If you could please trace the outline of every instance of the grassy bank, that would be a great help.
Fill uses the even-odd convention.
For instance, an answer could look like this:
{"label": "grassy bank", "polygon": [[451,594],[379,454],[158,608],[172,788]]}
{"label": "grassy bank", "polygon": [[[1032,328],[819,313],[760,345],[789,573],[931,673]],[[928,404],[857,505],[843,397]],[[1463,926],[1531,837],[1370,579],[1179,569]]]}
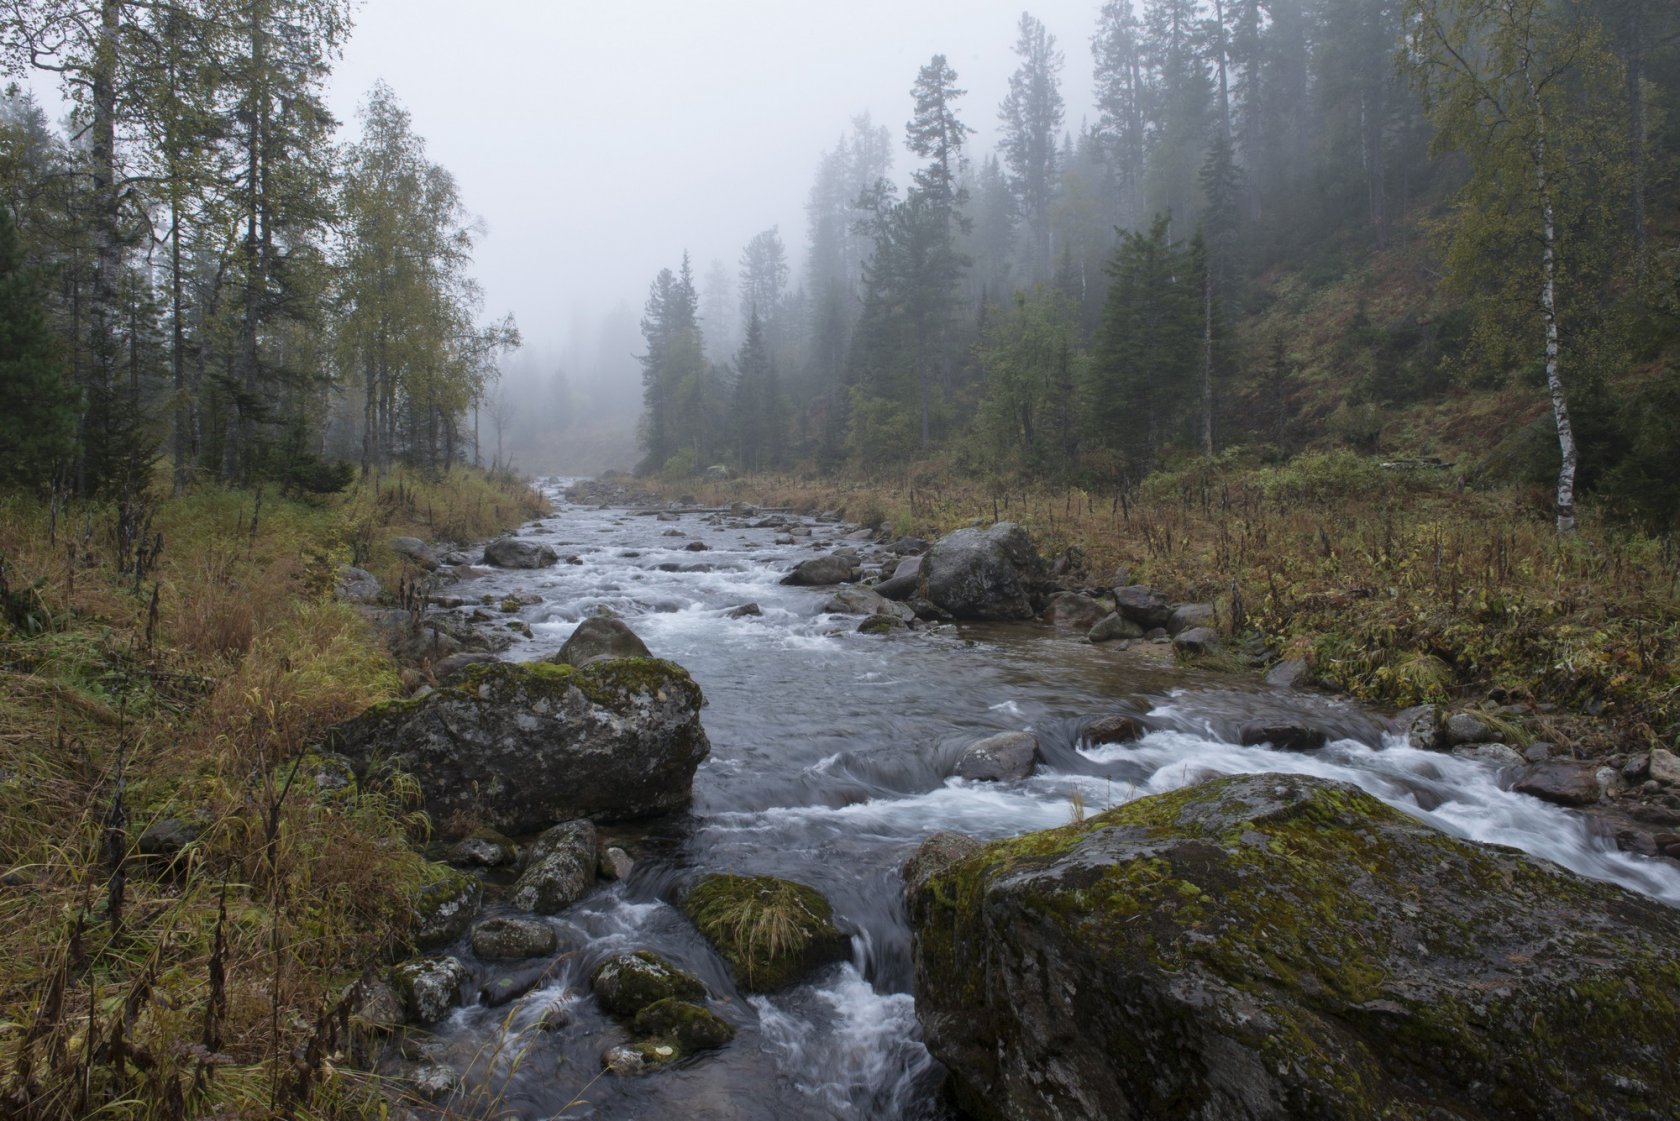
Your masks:
{"label": "grassy bank", "polygon": [[[392,587],[414,578],[387,544],[393,535],[471,542],[536,514],[541,501],[521,484],[461,471],[437,482],[396,474],[314,502],[210,487],[176,499],[55,510],[14,497],[0,508],[0,1115],[28,1118],[375,1115],[380,1107],[372,1085],[347,1072],[354,1042],[342,998],[347,987],[406,943],[413,895],[433,871],[410,847],[428,828],[406,789],[347,786],[307,754],[324,728],[401,689],[397,669],[356,611],[331,599],[338,566],[362,563]],[[144,848],[188,846],[172,859],[143,853]]]}
{"label": "grassy bank", "polygon": [[1467,491],[1452,472],[1429,467],[1391,468],[1345,451],[1305,455],[1279,467],[1216,462],[1158,474],[1128,496],[1065,488],[989,486],[930,470],[868,483],[816,483],[781,477],[685,484],[684,491],[714,505],[739,500],[813,511],[836,510],[854,522],[931,537],[966,524],[1002,518],[1025,524],[1048,556],[1076,547],[1085,558],[1089,583],[1103,588],[1121,580],[1152,584],[1177,599],[1214,602],[1224,631],[1282,655],[1306,658],[1317,680],[1377,705],[1395,708],[1419,702],[1470,703],[1487,699],[1531,703],[1541,709],[1541,732],[1584,753],[1674,741],[1680,734],[1680,561],[1673,544],[1625,531],[1587,511],[1577,535],[1560,540],[1552,527],[1545,494],[1521,489]]}

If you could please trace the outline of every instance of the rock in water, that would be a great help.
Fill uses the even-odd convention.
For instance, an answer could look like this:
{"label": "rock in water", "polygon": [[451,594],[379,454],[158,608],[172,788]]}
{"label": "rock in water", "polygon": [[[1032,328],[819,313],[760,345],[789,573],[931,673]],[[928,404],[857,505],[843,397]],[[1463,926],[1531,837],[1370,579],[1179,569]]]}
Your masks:
{"label": "rock in water", "polygon": [[548,546],[512,537],[503,537],[486,544],[483,556],[483,563],[503,568],[518,569],[533,569],[551,566],[558,561],[558,554]]}
{"label": "rock in water", "polygon": [[460,679],[417,700],[386,702],[333,729],[328,738],[363,771],[376,759],[418,779],[426,809],[446,837],[456,821],[484,824],[509,834],[529,833],[570,819],[625,820],[664,814],[689,804],[694,771],[710,750],[699,720],[702,694],[684,669],[659,659],[630,658],[595,662],[584,667],[502,663],[470,667]]}
{"label": "rock in water", "polygon": [[957,1106],[981,1121],[1064,1118],[1335,1119],[1625,1118],[1670,1116],[1680,1088],[1673,1041],[1680,1036],[1680,911],[1613,885],[1582,879],[1545,862],[1451,838],[1340,782],[1270,774],[1232,777],[1135,802],[1069,827],[992,844],[909,886],[916,999],[929,1050],[949,1068]]}
{"label": "rock in water", "polygon": [[1060,628],[1088,633],[1107,613],[1105,608],[1096,601],[1085,595],[1073,592],[1061,592],[1052,596],[1044,611],[1044,622]]}
{"label": "rock in water", "polygon": [[510,902],[523,910],[541,914],[555,914],[579,900],[594,885],[598,863],[596,831],[589,820],[577,820],[558,825],[544,832],[532,846],[526,866],[515,885]]}
{"label": "rock in water", "polygon": [[1034,769],[1038,748],[1037,738],[1028,732],[1005,732],[981,740],[968,747],[957,760],[954,773],[958,777],[972,781],[1018,781],[1029,777]]}
{"label": "rock in water", "polygon": [[802,586],[826,586],[849,582],[856,578],[858,565],[852,558],[836,555],[827,555],[803,560],[780,582],[785,585]]}
{"label": "rock in water", "polygon": [[726,961],[740,988],[766,993],[788,987],[816,968],[848,957],[851,943],[833,924],[831,905],[820,893],[805,885],[766,876],[752,877],[716,874],[703,877],[683,901],[683,911]]}
{"label": "rock in water", "polygon": [[553,663],[581,666],[597,660],[633,657],[647,658],[651,656],[647,647],[628,625],[615,618],[592,616],[582,621],[556,654],[547,659]]}
{"label": "rock in water", "polygon": [[1045,587],[1045,566],[1026,530],[1012,523],[1001,522],[986,529],[969,528],[956,531],[936,541],[924,559],[921,569],[928,601],[959,619],[1000,620],[1029,620],[1036,614],[1034,599]]}

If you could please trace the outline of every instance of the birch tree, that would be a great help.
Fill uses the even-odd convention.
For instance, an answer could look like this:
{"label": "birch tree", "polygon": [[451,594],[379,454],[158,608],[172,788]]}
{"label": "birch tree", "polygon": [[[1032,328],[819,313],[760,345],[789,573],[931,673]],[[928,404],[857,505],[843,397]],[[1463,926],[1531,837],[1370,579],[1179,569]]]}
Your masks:
{"label": "birch tree", "polygon": [[[1478,265],[1499,253],[1499,270],[1527,289],[1530,348],[1541,353],[1560,450],[1555,522],[1561,535],[1573,532],[1578,452],[1569,412],[1570,342],[1560,324],[1564,301],[1594,298],[1583,279],[1610,252],[1609,223],[1598,220],[1613,197],[1618,162],[1599,145],[1615,135],[1607,97],[1615,88],[1614,65],[1597,26],[1578,18],[1580,9],[1539,0],[1409,0],[1410,63],[1437,129],[1436,152],[1460,152],[1469,159],[1470,175],[1448,223],[1450,272],[1461,284],[1478,274]],[[1482,292],[1484,331],[1497,319]]]}

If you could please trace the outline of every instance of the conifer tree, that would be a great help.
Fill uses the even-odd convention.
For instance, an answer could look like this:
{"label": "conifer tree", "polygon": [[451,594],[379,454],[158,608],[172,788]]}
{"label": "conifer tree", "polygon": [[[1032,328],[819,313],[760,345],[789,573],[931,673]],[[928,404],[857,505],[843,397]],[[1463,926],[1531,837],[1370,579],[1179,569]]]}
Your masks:
{"label": "conifer tree", "polygon": [[36,487],[51,479],[72,451],[77,409],[77,393],[66,377],[62,358],[48,324],[38,280],[25,264],[18,232],[7,207],[0,206],[0,483]]}

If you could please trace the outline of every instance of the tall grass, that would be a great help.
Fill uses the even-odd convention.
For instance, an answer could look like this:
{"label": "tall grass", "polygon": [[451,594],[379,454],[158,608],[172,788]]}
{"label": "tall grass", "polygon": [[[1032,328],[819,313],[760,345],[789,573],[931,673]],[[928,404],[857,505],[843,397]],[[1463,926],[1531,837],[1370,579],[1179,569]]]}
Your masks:
{"label": "tall grass", "polygon": [[[0,1115],[45,1121],[93,1116],[171,1119],[204,1116],[378,1116],[383,1107],[376,1083],[348,1072],[350,992],[359,977],[406,946],[414,896],[429,869],[410,843],[427,830],[409,783],[340,786],[308,752],[325,728],[398,690],[396,668],[357,614],[329,598],[336,569],[398,534],[471,540],[511,526],[541,510],[540,498],[510,483],[464,472],[440,482],[390,476],[337,498],[310,503],[211,487],[145,510],[147,564],[135,566],[136,535],[117,532],[137,514],[96,505],[52,510],[13,497],[0,503],[0,549],[8,592],[0,625]],[[174,819],[196,836],[172,862],[147,857],[139,841],[149,827]]]}

